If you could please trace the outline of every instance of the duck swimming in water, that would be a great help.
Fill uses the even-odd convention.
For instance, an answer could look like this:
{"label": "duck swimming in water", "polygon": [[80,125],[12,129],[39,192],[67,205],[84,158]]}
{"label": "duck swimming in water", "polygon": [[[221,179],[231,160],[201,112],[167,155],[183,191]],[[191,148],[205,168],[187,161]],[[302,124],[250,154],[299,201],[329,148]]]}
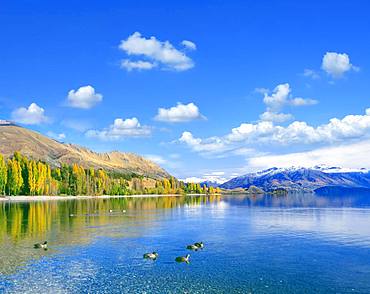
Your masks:
{"label": "duck swimming in water", "polygon": [[157,252],[154,252],[150,253],[145,253],[143,256],[144,259],[156,260],[158,257],[159,256]]}
{"label": "duck swimming in water", "polygon": [[34,248],[37,249],[42,249],[47,250],[47,241],[43,242],[45,243],[38,243],[34,244]]}
{"label": "duck swimming in water", "polygon": [[204,243],[202,242],[197,242],[193,244],[199,249],[203,249],[204,247]]}
{"label": "duck swimming in water", "polygon": [[179,263],[180,263],[184,262],[188,264],[190,263],[189,258],[190,258],[190,254],[188,254],[185,256],[176,257],[175,261]]}
{"label": "duck swimming in water", "polygon": [[198,246],[194,245],[196,244],[190,244],[192,245],[188,245],[186,248],[190,250],[197,251],[199,249]]}
{"label": "duck swimming in water", "polygon": [[196,251],[200,249],[203,249],[204,247],[204,246],[203,242],[197,242],[193,244],[187,246],[187,249]]}

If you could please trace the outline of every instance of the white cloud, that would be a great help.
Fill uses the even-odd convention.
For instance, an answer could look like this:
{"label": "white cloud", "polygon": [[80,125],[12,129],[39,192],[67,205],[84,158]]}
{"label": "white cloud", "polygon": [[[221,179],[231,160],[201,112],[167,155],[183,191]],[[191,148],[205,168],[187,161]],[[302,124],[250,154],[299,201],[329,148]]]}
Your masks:
{"label": "white cloud", "polygon": [[327,142],[328,143],[338,142],[343,140],[362,137],[369,134],[370,130],[370,108],[366,110],[365,115],[348,115],[341,119],[334,118],[330,119],[329,123],[314,127],[309,125],[305,122],[295,121],[288,125],[287,127],[277,126],[270,122],[260,122],[256,124],[251,124],[245,123],[236,128],[232,129],[232,131],[227,137],[228,140],[233,141],[247,141],[250,143],[257,141],[263,143],[274,143],[286,145],[298,143],[302,143],[306,144]]}
{"label": "white cloud", "polygon": [[187,40],[183,40],[181,43],[183,46],[190,50],[196,50],[197,48],[195,43],[191,41]]}
{"label": "white cloud", "polygon": [[28,108],[22,107],[15,109],[12,113],[12,120],[19,123],[31,125],[34,125],[43,123],[48,122],[48,118],[45,116],[45,112],[43,108],[39,107],[36,103],[31,103]]}
{"label": "white cloud", "polygon": [[151,133],[151,128],[147,126],[142,126],[136,117],[132,117],[134,118],[129,118],[124,120],[120,118],[115,119],[113,124],[107,128],[102,130],[90,130],[86,132],[86,137],[96,138],[102,140],[118,140],[131,137],[148,137]]}
{"label": "white cloud", "polygon": [[334,78],[338,78],[342,77],[345,73],[351,70],[351,69],[357,71],[358,67],[353,66],[350,62],[350,60],[349,56],[345,53],[328,52],[323,56],[322,63],[322,69]]}
{"label": "white cloud", "polygon": [[289,114],[281,113],[266,111],[260,115],[260,119],[263,121],[268,121],[280,123],[283,122],[294,119],[293,115]]}
{"label": "white cloud", "polygon": [[139,56],[147,58],[151,63],[160,65],[162,69],[169,69],[179,71],[184,71],[189,69],[194,66],[194,62],[185,53],[180,51],[173,46],[169,41],[159,41],[153,36],[149,38],[142,37],[142,36],[139,32],[135,32],[125,40],[122,40],[119,46],[120,49],[124,51],[127,55],[132,56]]}
{"label": "white cloud", "polygon": [[348,115],[341,119],[335,118],[330,119],[328,123],[320,125],[316,127],[308,125],[307,122],[295,121],[285,127],[276,125],[272,122],[265,121],[261,121],[257,123],[243,123],[238,127],[232,129],[230,133],[222,137],[212,137],[204,139],[194,137],[190,132],[184,132],[179,140],[196,152],[210,154],[225,153],[238,154],[234,151],[243,148],[258,145],[269,145],[273,144],[279,146],[285,145],[285,146],[297,144],[330,144],[343,142],[355,139],[365,138],[370,136],[370,108],[368,108],[364,115]]}
{"label": "white cloud", "polygon": [[313,99],[305,99],[300,97],[294,98],[290,98],[291,89],[289,83],[284,83],[286,84],[281,84],[277,86],[276,86],[271,95],[268,95],[268,93],[264,93],[264,98],[263,100],[267,107],[269,111],[274,112],[278,111],[283,107],[286,105],[297,106],[299,106],[312,105],[317,103],[317,101]]}
{"label": "white cloud", "polygon": [[49,131],[47,132],[47,136],[48,136],[54,139],[59,140],[63,140],[67,137],[66,136],[64,133],[60,133],[58,134],[51,131]]}
{"label": "white cloud", "polygon": [[314,80],[320,79],[320,75],[314,70],[310,69],[304,69],[303,76],[312,78]]}
{"label": "white cloud", "polygon": [[288,83],[284,83],[286,84],[281,84],[275,87],[272,94],[268,96],[268,93],[264,93],[264,97],[263,101],[267,106],[270,110],[276,111],[280,110],[283,106],[287,104],[289,96],[289,95],[291,91],[290,87]]}
{"label": "white cloud", "polygon": [[125,68],[127,71],[138,70],[149,70],[157,66],[157,64],[155,63],[140,60],[136,61],[131,61],[127,59],[123,59],[121,63],[121,68]]}
{"label": "white cloud", "polygon": [[184,122],[205,118],[200,112],[198,107],[193,103],[186,104],[178,103],[177,106],[172,107],[167,109],[165,108],[160,108],[158,109],[158,113],[155,118],[157,121],[170,122]]}
{"label": "white cloud", "polygon": [[213,137],[205,139],[195,138],[192,134],[191,132],[185,131],[180,138],[179,141],[189,146],[193,151],[203,153],[203,152],[208,153],[217,153],[228,150],[228,149],[225,143],[222,139],[217,137]]}
{"label": "white cloud", "polygon": [[282,122],[293,119],[293,115],[289,114],[280,113],[280,111],[283,107],[287,105],[294,106],[305,106],[317,104],[317,100],[311,99],[306,99],[299,97],[295,98],[291,97],[291,89],[289,83],[281,84],[278,84],[270,95],[268,90],[260,87],[257,91],[264,94],[263,101],[267,107],[267,109],[264,113],[260,115],[260,119],[262,120],[276,122]]}
{"label": "white cloud", "polygon": [[98,103],[102,101],[103,97],[101,94],[95,92],[95,90],[92,86],[88,85],[87,86],[83,86],[81,87],[77,90],[70,90],[68,93],[67,101],[69,106],[72,107],[86,109],[92,108],[94,106]]}
{"label": "white cloud", "polygon": [[343,145],[318,148],[310,151],[278,155],[272,155],[253,157],[248,159],[248,168],[252,171],[264,169],[272,167],[289,167],[293,166],[312,167],[317,165],[340,166],[346,168],[370,168],[370,140],[364,140],[364,141]]}

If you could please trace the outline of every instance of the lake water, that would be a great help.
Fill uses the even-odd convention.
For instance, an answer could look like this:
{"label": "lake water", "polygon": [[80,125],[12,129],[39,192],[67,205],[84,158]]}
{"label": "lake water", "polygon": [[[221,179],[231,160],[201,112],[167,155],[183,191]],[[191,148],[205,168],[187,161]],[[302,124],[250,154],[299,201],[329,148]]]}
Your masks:
{"label": "lake water", "polygon": [[[333,195],[323,197],[308,194],[281,196],[233,196],[130,198],[75,200],[24,203],[0,203],[0,292],[11,293],[370,293],[370,195]],[[186,251],[186,245],[203,240],[205,248],[197,252]],[[156,251],[160,254],[157,261],[143,260],[142,253]],[[33,244],[45,240],[49,241],[49,251],[33,249]],[[190,264],[178,264],[173,259],[191,253]]]}

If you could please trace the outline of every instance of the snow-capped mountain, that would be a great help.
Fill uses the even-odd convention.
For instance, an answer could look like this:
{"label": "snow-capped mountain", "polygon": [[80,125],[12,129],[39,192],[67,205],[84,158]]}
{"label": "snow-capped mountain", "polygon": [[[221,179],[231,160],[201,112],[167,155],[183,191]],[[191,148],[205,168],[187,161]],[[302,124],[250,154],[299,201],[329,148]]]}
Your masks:
{"label": "snow-capped mountain", "polygon": [[320,166],[316,166],[311,168],[300,167],[276,168],[276,167],[261,171],[244,175],[230,180],[219,186],[226,189],[247,188],[251,186],[257,186],[265,191],[269,191],[277,189],[284,189],[288,191],[313,191],[319,188],[326,187],[368,188],[370,189],[370,172],[366,169],[352,169],[336,167]]}

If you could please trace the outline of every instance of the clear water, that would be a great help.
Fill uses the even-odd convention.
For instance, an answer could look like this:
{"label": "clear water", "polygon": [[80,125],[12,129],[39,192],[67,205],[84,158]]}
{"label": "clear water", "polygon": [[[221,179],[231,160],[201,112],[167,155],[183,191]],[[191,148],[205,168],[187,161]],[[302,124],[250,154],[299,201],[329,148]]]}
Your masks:
{"label": "clear water", "polygon": [[[11,293],[370,293],[370,195],[335,195],[323,197],[308,194],[279,197],[267,196],[178,197],[111,199],[38,202],[30,203],[0,203],[0,292]],[[203,241],[206,248],[197,252],[190,252],[185,249],[186,245],[198,241]],[[142,260],[142,254],[155,250],[160,254],[157,261]],[[33,249],[33,243],[49,240],[49,251]],[[189,252],[191,264],[179,264],[174,261],[175,257],[184,255]]]}

